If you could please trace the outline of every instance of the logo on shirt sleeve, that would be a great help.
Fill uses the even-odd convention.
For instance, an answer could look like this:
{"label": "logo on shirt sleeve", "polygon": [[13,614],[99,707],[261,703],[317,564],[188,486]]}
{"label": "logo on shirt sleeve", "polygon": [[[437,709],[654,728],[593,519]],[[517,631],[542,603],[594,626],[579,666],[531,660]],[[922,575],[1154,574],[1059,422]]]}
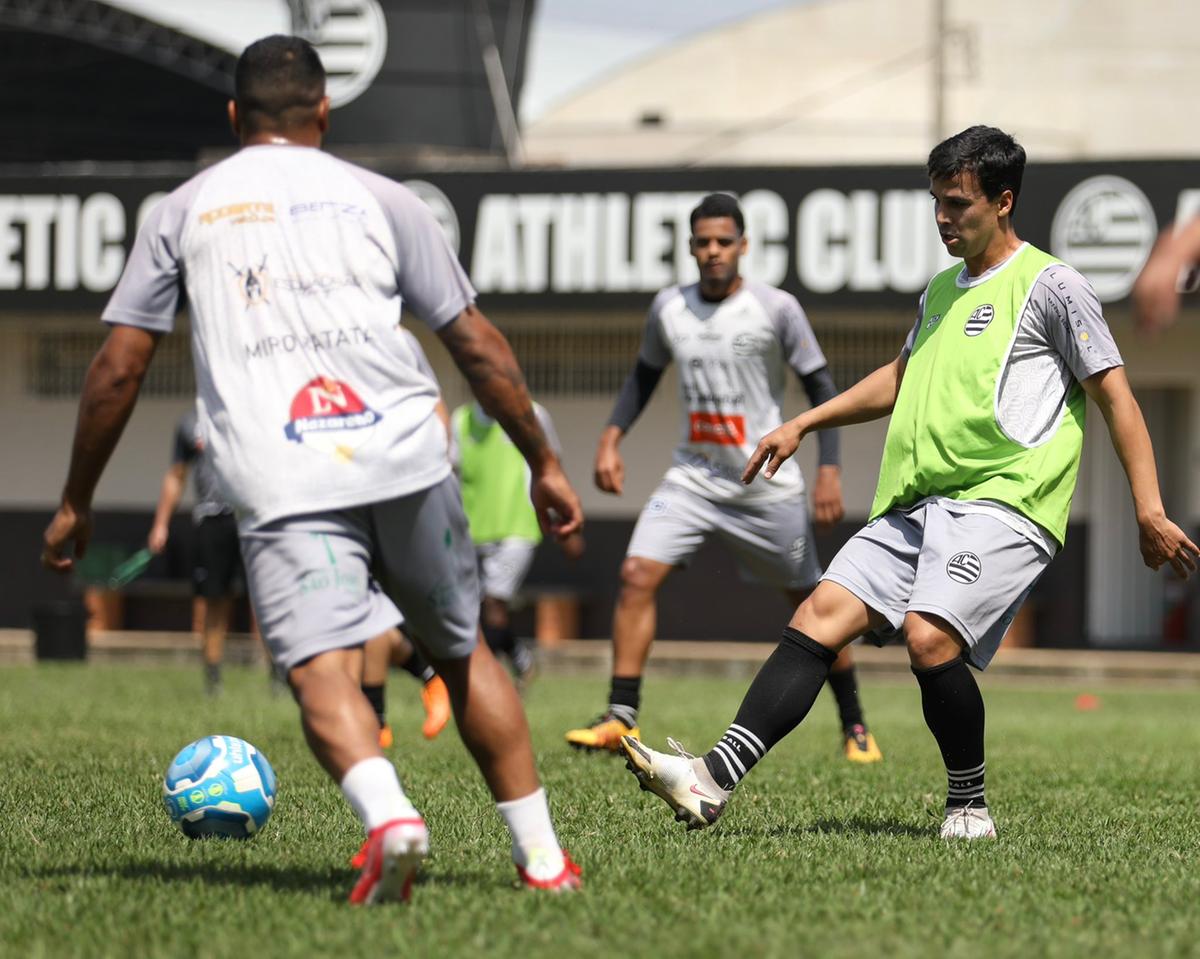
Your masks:
{"label": "logo on shirt sleeve", "polygon": [[317,377],[304,385],[293,398],[290,408],[290,420],[285,426],[285,435],[289,440],[304,444],[347,461],[352,458],[354,450],[370,437],[369,429],[382,419],[381,414],[367,407],[355,391],[346,383],[326,377]]}
{"label": "logo on shirt sleeve", "polygon": [[718,445],[741,446],[745,441],[745,421],[743,415],[706,412],[692,412],[689,416],[689,441],[693,443],[708,443]]}

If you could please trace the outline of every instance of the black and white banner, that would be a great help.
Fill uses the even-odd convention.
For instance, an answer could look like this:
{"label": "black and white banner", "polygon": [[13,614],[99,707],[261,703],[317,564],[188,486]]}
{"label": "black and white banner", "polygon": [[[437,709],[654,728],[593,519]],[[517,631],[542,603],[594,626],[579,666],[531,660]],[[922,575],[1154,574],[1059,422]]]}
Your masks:
{"label": "black and white banner", "polygon": [[[392,174],[415,190],[433,210],[472,278],[485,308],[555,309],[643,308],[649,293],[673,282],[695,279],[695,266],[688,252],[688,214],[705,192],[726,191],[739,195],[745,214],[750,249],[742,264],[745,275],[791,290],[807,302],[819,297],[822,309],[845,307],[909,308],[932,274],[951,263],[937,236],[927,181],[918,167],[669,169]],[[118,279],[137,226],[154,201],[180,181],[137,176],[120,178],[0,178],[0,309],[98,309]],[[1105,303],[1125,298],[1159,231],[1171,222],[1200,214],[1200,162],[1141,162],[1030,165],[1015,215],[1022,237],[1064,259],[1087,276]]]}

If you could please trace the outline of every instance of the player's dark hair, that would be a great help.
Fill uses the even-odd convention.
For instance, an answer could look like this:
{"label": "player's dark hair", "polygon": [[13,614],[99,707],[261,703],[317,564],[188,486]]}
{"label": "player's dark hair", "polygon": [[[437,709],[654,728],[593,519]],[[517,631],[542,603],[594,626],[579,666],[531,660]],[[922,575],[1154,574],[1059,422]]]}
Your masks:
{"label": "player's dark hair", "polygon": [[252,43],[241,54],[235,69],[235,96],[241,123],[251,129],[284,129],[308,122],[324,97],[326,74],[316,50],[303,38],[281,35],[272,35]]}
{"label": "player's dark hair", "polygon": [[989,200],[995,199],[1005,190],[1012,190],[1014,211],[1021,186],[1026,157],[1024,148],[1010,135],[997,128],[977,124],[935,145],[928,158],[927,173],[930,179],[948,179],[965,172],[973,173],[978,179],[980,186]]}
{"label": "player's dark hair", "polygon": [[698,220],[702,219],[727,217],[733,219],[739,235],[744,233],[744,217],[736,198],[726,193],[713,193],[704,197],[690,215],[690,224],[693,234]]}

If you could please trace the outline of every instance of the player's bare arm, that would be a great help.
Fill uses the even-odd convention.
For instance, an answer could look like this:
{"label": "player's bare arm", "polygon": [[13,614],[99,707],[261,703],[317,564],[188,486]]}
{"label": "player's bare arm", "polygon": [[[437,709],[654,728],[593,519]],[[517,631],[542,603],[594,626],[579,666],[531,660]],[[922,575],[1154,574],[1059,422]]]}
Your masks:
{"label": "player's bare arm", "polygon": [[177,462],[170,465],[164,476],[151,530],[147,540],[147,546],[152,553],[159,554],[165,548],[169,535],[169,526],[170,520],[181,499],[186,481],[188,466],[182,462]]}
{"label": "player's bare arm", "polygon": [[458,317],[437,331],[485,411],[500,423],[529,464],[532,473],[531,496],[543,529],[561,540],[582,528],[583,516],[578,498],[566,477],[537,417],[520,368],[505,337],[475,306],[471,304]]}
{"label": "player's bare arm", "polygon": [[1133,300],[1135,319],[1140,327],[1149,331],[1158,331],[1170,326],[1176,319],[1180,306],[1179,279],[1183,271],[1200,263],[1200,217],[1196,217],[1178,231],[1168,227],[1160,236],[1134,287]]}
{"label": "player's bare arm", "polygon": [[773,476],[781,464],[795,453],[805,435],[818,429],[844,426],[871,421],[888,415],[894,407],[907,359],[901,355],[890,363],[878,369],[848,389],[826,402],[805,412],[785,423],[762,438],[747,464],[742,476],[742,483],[749,484],[760,471],[768,478]]}
{"label": "player's bare arm", "polygon": [[1145,565],[1156,570],[1167,562],[1184,579],[1197,569],[1196,560],[1200,550],[1165,513],[1161,498],[1152,445],[1142,414],[1130,387],[1123,367],[1114,367],[1087,378],[1082,385],[1104,416],[1114,448],[1129,480],[1139,532],[1140,547]]}
{"label": "player's bare arm", "polygon": [[91,503],[95,488],[134,408],[143,378],[155,351],[158,335],[142,329],[115,325],[88,369],[81,397],[68,475],[60,506],[44,534],[43,566],[63,574],[73,568],[73,557],[63,555],[67,544],[73,542],[75,559],[84,556],[91,533]]}

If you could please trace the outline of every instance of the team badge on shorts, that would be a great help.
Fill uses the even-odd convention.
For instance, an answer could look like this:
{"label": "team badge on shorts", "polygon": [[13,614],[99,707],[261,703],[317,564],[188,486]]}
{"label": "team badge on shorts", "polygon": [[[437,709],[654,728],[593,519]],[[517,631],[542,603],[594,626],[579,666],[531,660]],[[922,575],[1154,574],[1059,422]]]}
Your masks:
{"label": "team badge on shorts", "polygon": [[366,406],[349,384],[326,377],[317,377],[304,385],[293,398],[290,408],[290,420],[284,428],[288,439],[345,460],[351,459],[355,450],[370,438],[370,430],[383,416]]}
{"label": "team badge on shorts", "polygon": [[985,304],[976,308],[970,315],[965,325],[964,331],[967,336],[972,337],[980,335],[994,318],[994,307],[990,304]]}
{"label": "team badge on shorts", "polygon": [[977,581],[981,575],[982,567],[980,558],[972,552],[964,551],[958,553],[951,557],[947,564],[946,571],[949,577],[960,584],[969,585]]}

